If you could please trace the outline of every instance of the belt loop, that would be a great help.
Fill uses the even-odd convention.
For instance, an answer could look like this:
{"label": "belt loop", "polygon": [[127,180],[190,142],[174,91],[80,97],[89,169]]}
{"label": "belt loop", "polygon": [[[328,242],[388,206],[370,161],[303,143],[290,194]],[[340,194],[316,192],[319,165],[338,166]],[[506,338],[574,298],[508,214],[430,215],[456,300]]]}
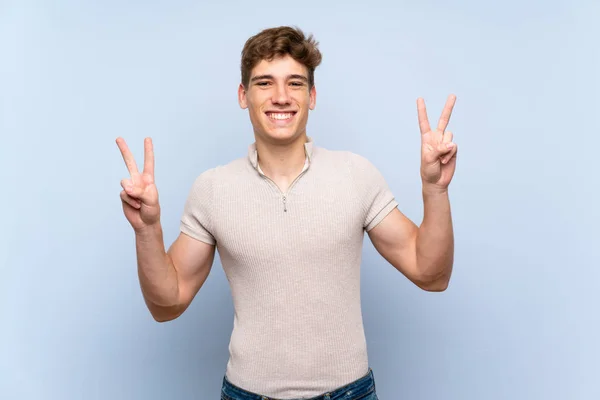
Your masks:
{"label": "belt loop", "polygon": [[324,396],[324,400],[330,400],[331,398],[330,393],[326,393]]}

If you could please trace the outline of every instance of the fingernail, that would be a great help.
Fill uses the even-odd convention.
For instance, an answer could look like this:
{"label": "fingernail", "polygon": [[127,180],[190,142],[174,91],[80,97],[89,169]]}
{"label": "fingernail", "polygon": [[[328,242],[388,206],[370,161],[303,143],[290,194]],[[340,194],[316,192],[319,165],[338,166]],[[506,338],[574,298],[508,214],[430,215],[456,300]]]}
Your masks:
{"label": "fingernail", "polygon": [[446,144],[447,148],[451,148],[455,145],[453,144],[455,143],[451,142]]}

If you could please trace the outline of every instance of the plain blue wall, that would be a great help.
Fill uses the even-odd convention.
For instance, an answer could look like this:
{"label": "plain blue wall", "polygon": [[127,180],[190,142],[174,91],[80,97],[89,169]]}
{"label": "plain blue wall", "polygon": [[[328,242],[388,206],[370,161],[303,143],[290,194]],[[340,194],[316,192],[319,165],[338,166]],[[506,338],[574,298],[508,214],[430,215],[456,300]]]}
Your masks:
{"label": "plain blue wall", "polygon": [[200,1],[0,1],[0,160],[2,229],[0,239],[0,399],[218,399],[233,316],[229,288],[218,258],[208,279],[188,311],[176,321],[158,325],[146,310],[137,282],[134,235],[121,210],[119,181],[128,174],[114,140],[123,135],[141,164],[145,135],[154,138],[157,175],[166,245],[175,239],[185,198],[195,177],[203,170],[244,155],[253,138],[247,113],[238,108],[239,56],[244,41],[263,28],[291,23],[318,37],[325,58],[316,73],[317,107],[309,119],[309,133],[320,146],[354,151],[369,158],[383,173],[400,202],[400,209],[418,224],[422,218],[416,97],[423,96],[435,121],[449,92],[459,96],[450,125],[459,146],[458,168],[450,190],[457,242],[453,280],[445,293],[425,293],[414,286],[378,255],[365,237],[362,291],[363,309],[371,361],[381,399],[600,399],[599,378],[599,212],[598,50],[600,3],[596,1],[470,1],[368,2],[224,3],[209,6]]}

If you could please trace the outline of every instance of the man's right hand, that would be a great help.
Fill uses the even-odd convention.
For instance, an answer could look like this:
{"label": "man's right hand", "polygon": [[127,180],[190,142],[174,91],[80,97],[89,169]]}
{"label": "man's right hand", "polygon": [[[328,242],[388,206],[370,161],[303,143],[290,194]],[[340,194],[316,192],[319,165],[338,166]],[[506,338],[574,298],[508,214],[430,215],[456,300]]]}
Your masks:
{"label": "man's right hand", "polygon": [[158,198],[158,193],[154,179],[154,157],[152,141],[149,137],[144,140],[144,168],[141,174],[138,170],[133,156],[124,139],[119,137],[116,141],[124,160],[130,174],[130,178],[121,180],[121,185],[123,189],[120,195],[125,216],[132,226],[135,231],[140,231],[159,223],[160,219],[160,208]]}

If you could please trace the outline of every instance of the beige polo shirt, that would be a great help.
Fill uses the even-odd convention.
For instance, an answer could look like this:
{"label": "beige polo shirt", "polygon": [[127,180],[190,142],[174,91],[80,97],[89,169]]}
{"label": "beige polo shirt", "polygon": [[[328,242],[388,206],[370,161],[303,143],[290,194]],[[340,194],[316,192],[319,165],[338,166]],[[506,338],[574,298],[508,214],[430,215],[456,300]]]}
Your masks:
{"label": "beige polo shirt", "polygon": [[398,205],[382,175],[366,158],[347,151],[335,151],[316,146],[310,137],[305,145],[306,163],[303,171],[284,193],[259,170],[255,143],[250,145],[247,156],[205,171],[195,180],[186,202],[181,222],[182,232],[205,243],[215,244],[225,273],[230,285],[235,310],[226,371],[227,378],[235,385],[251,392],[282,399],[313,397],[344,385],[365,375],[369,367],[361,309],[360,286],[360,268],[364,233],[375,226]]}

